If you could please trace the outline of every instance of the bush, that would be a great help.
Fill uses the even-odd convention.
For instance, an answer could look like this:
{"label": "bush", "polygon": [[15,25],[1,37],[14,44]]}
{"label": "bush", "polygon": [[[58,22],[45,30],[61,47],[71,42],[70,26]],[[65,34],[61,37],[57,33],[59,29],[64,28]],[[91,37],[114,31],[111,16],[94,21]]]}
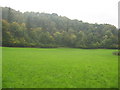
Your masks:
{"label": "bush", "polygon": [[114,55],[116,55],[120,56],[120,51],[116,52],[113,52]]}

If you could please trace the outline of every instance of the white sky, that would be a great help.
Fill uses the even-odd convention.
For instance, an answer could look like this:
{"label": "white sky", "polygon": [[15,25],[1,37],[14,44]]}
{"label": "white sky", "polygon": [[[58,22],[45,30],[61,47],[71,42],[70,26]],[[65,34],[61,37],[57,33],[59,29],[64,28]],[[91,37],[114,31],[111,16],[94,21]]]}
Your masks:
{"label": "white sky", "polygon": [[10,7],[16,10],[20,10],[21,12],[30,11],[40,12],[51,13],[57,13],[58,15],[65,16],[71,19],[76,19],[81,20],[85,22],[94,23],[101,23],[101,24],[105,23],[115,25],[117,28],[118,26],[118,1],[120,0],[0,0],[0,6],[6,7],[4,6]]}

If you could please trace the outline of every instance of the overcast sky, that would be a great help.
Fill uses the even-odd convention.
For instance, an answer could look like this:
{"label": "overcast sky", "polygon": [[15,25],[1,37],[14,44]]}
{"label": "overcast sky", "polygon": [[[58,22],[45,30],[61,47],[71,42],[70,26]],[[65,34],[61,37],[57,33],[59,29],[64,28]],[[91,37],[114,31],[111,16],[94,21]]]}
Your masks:
{"label": "overcast sky", "polygon": [[120,0],[0,0],[0,6],[6,7],[4,6],[10,7],[16,10],[20,10],[21,12],[30,11],[40,12],[51,13],[57,13],[58,15],[65,16],[71,19],[76,19],[81,20],[85,22],[94,23],[99,23],[103,24],[105,23],[115,25],[117,28],[118,26],[118,1]]}

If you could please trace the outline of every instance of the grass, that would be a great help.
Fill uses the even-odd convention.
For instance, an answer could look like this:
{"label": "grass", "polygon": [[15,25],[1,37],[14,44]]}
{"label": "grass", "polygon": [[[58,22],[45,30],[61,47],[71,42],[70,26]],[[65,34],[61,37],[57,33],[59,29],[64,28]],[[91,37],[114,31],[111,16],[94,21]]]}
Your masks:
{"label": "grass", "polygon": [[0,46],[0,89],[2,89],[2,48]]}
{"label": "grass", "polygon": [[118,57],[116,56],[111,53],[117,50],[101,49],[83,49],[63,48],[42,49],[40,48],[11,48],[3,47],[3,79],[2,84],[3,82],[3,88],[117,88],[118,86]]}

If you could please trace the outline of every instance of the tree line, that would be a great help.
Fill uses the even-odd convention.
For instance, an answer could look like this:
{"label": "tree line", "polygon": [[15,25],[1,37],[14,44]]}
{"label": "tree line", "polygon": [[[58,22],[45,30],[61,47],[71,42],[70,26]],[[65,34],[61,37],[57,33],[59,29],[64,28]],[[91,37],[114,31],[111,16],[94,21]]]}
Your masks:
{"label": "tree line", "polygon": [[50,14],[46,13],[32,12],[25,12],[23,13],[19,11],[17,11],[11,8],[7,7],[0,7],[1,8],[2,8],[2,36],[3,36],[2,40],[2,44],[3,46],[14,47],[42,47],[46,48],[61,47],[83,48],[118,48],[118,34],[119,30],[113,25],[107,24],[100,24],[94,23],[96,24],[91,24],[86,22],[80,21],[76,19],[74,20],[72,20],[64,16],[60,16],[55,13]]}

